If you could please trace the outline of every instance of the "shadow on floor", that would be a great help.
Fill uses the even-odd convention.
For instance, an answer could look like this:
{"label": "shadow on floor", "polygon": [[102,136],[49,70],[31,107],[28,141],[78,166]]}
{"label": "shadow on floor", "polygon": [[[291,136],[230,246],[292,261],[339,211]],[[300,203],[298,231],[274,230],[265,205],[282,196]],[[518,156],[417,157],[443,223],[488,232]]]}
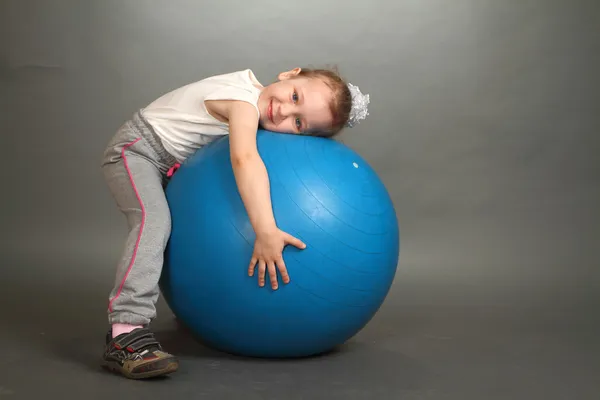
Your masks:
{"label": "shadow on floor", "polygon": [[[0,338],[11,343],[10,354],[20,357],[36,357],[41,361],[32,368],[40,368],[39,375],[51,367],[65,376],[85,374],[92,379],[110,379],[96,373],[101,372],[100,362],[107,330],[106,313],[107,294],[111,284],[110,275],[96,276],[86,273],[78,263],[53,260],[41,260],[22,264],[8,277],[0,272],[0,300],[6,304]],[[271,360],[239,357],[223,353],[204,346],[177,322],[162,299],[158,305],[158,317],[152,328],[166,350],[180,356],[182,364],[177,381],[197,385],[200,378],[207,388],[215,387],[215,395],[225,390],[233,378],[256,392],[292,398],[308,384],[318,384],[321,390],[331,390],[341,395],[345,393],[350,397],[364,390],[372,395],[382,388],[396,387],[402,391],[420,391],[428,377],[427,369],[417,361],[400,352],[377,347],[360,340],[352,341],[330,353],[319,356],[290,360]],[[361,389],[356,385],[356,381],[369,382],[368,387]],[[34,280],[27,271],[37,271]],[[96,266],[90,271],[97,271],[100,267]],[[372,332],[368,339],[374,339]]]}

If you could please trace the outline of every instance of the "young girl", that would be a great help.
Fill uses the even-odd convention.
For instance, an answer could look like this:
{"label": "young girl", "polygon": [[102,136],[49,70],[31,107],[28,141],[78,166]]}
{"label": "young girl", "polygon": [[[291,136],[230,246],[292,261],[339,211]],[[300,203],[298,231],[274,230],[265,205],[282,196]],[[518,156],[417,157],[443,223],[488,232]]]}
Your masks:
{"label": "young girl", "polygon": [[256,234],[253,254],[247,272],[252,277],[258,265],[258,284],[264,287],[266,270],[273,289],[277,289],[276,268],[280,272],[283,283],[290,282],[282,257],[283,247],[289,244],[301,248],[306,247],[301,241],[278,228],[272,212],[267,171],[257,151],[256,136],[258,127],[277,132],[292,134],[307,134],[331,137],[345,126],[351,126],[366,116],[370,96],[361,94],[357,87],[345,83],[335,72],[327,70],[306,70],[298,68],[279,74],[278,81],[267,86],[262,86],[250,69],[212,77],[182,87],[164,95],[137,113],[119,129],[105,150],[102,167],[107,183],[118,206],[127,218],[129,230],[123,255],[117,267],[116,281],[109,298],[108,317],[111,328],[107,334],[104,361],[104,366],[131,378],[147,378],[174,372],[178,367],[178,359],[163,350],[147,326],[156,316],[155,306],[159,293],[158,282],[162,271],[164,251],[171,232],[170,212],[164,192],[167,180],[174,168],[200,148],[221,136],[229,134],[231,162],[239,191]]}

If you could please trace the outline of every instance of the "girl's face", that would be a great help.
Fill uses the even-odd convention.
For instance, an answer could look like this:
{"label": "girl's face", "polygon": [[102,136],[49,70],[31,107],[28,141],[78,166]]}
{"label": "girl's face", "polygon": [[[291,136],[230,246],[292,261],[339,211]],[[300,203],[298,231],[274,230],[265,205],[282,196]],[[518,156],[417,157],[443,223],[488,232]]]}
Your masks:
{"label": "girl's face", "polygon": [[298,133],[308,134],[312,131],[329,129],[332,125],[333,117],[330,109],[330,105],[333,95],[332,91],[323,80],[316,78],[307,78],[297,75],[301,70],[297,68],[293,70],[279,74],[279,81],[263,88],[259,98],[258,105],[260,112],[260,125],[264,129],[276,132],[297,134]]}

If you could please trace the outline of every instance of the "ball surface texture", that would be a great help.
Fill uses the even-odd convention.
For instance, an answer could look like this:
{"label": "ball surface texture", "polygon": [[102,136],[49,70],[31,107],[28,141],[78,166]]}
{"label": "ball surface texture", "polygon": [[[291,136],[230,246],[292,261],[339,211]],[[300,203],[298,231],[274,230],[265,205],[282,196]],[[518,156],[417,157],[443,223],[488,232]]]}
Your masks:
{"label": "ball surface texture", "polygon": [[172,177],[166,189],[172,220],[172,231],[165,255],[165,263],[160,285],[165,300],[178,319],[202,341],[215,349],[234,354],[257,357],[302,357],[327,352],[356,335],[372,318],[383,303],[395,276],[400,248],[397,216],[386,188],[375,172],[354,150],[332,139],[275,133],[259,130],[257,137],[258,150],[268,170],[273,210],[278,227],[303,241],[308,246],[302,250],[289,245],[282,252],[291,281],[284,285],[279,277],[279,289],[271,289],[267,273],[265,287],[259,287],[257,277],[249,277],[247,271],[253,251],[255,235],[238,190],[231,165],[228,135],[199,150],[183,164]]}

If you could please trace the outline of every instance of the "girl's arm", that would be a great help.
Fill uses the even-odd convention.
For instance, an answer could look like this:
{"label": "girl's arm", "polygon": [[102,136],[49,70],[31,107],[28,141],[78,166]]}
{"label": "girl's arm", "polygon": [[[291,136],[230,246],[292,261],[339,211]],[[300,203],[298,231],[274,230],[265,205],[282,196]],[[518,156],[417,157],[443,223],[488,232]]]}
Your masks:
{"label": "girl's arm", "polygon": [[230,154],[232,166],[240,194],[244,203],[256,235],[266,235],[275,232],[277,228],[272,209],[269,179],[266,168],[258,152],[256,138],[258,123],[257,111],[250,104],[239,101],[231,101],[229,107],[228,117],[230,129]]}
{"label": "girl's arm", "polygon": [[252,276],[257,265],[259,285],[264,287],[266,270],[268,270],[272,288],[276,290],[278,286],[276,268],[280,271],[283,282],[288,283],[289,279],[282,254],[284,246],[291,244],[301,249],[305,248],[304,244],[298,239],[282,231],[277,227],[272,208],[270,193],[269,177],[263,161],[258,152],[256,141],[257,130],[259,121],[256,109],[248,103],[241,101],[211,101],[206,104],[210,112],[217,117],[228,121],[230,130],[230,158],[237,186],[241,197],[256,235],[256,239],[253,253],[247,273]]}

